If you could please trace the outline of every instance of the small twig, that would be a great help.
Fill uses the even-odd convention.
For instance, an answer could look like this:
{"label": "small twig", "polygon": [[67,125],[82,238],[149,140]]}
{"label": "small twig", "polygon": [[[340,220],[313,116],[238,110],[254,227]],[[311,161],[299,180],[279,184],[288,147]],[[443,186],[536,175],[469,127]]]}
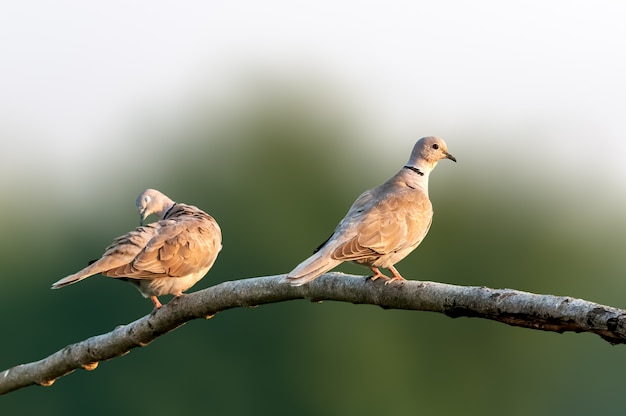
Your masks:
{"label": "small twig", "polygon": [[451,317],[479,317],[517,326],[561,333],[566,331],[595,333],[611,344],[626,343],[626,310],[619,309],[569,297],[535,294],[508,289],[493,289],[485,287],[465,287],[433,282],[403,281],[385,285],[381,282],[371,282],[366,277],[332,273],[327,273],[311,283],[300,287],[293,287],[283,282],[284,275],[253,278],[227,282],[175,299],[160,309],[129,324],[118,327],[112,331],[68,346],[42,360],[16,366],[0,373],[0,395],[34,384],[49,386],[58,378],[80,368],[93,371],[101,361],[124,355],[134,348],[145,346],[155,339],[193,319],[210,317],[221,311],[238,307],[248,307],[296,299],[328,300],[377,305],[385,309],[419,310],[443,313]]}

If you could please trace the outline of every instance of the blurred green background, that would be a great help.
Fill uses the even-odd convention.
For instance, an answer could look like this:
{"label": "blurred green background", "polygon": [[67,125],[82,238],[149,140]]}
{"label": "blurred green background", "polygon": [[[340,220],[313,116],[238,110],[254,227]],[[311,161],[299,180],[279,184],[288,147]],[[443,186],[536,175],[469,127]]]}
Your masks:
{"label": "blurred green background", "polygon": [[[459,162],[442,161],[431,176],[430,191],[435,210],[434,224],[422,246],[397,266],[405,277],[464,285],[482,285],[577,297],[626,309],[623,136],[623,48],[617,48],[598,66],[596,49],[624,42],[604,20],[617,15],[602,9],[594,15],[578,4],[570,10],[576,18],[562,19],[563,30],[553,32],[550,17],[561,16],[558,8],[533,5],[506,13],[492,2],[479,2],[476,10],[440,11],[434,24],[427,21],[436,12],[399,2],[382,13],[379,29],[402,28],[384,36],[370,25],[379,10],[371,5],[361,10],[368,18],[350,20],[355,32],[339,32],[353,8],[327,5],[289,15],[285,3],[266,5],[261,14],[216,3],[208,11],[191,1],[187,10],[158,2],[154,9],[124,9],[119,5],[85,10],[75,2],[63,2],[65,14],[51,14],[50,20],[70,24],[73,43],[50,43],[52,52],[32,46],[52,42],[45,36],[21,39],[7,63],[0,82],[7,84],[0,119],[3,229],[1,235],[0,370],[46,357],[66,345],[105,332],[149,313],[152,306],[129,285],[98,276],[59,291],[49,291],[50,283],[83,267],[114,239],[139,224],[133,200],[146,187],[155,187],[175,200],[200,206],[216,218],[222,228],[225,246],[212,270],[192,291],[228,280],[288,272],[325,239],[361,192],[386,180],[405,164],[415,140],[424,135],[441,135]],[[209,321],[195,321],[123,357],[102,363],[94,372],[76,371],[48,388],[30,387],[0,397],[0,414],[116,415],[191,413],[279,415],[412,414],[604,414],[621,411],[626,350],[591,335],[542,333],[477,319],[453,319],[431,313],[383,310],[374,306],[296,301],[221,313]],[[326,44],[311,36],[309,46],[366,44],[373,48],[349,52],[377,62],[378,73],[355,59],[362,72],[345,76],[331,64],[337,56],[304,47],[302,31],[309,26],[312,34],[328,33]],[[213,42],[229,51],[237,49],[223,39],[264,39],[268,45],[240,54],[250,59],[203,63],[183,59],[206,50],[192,42],[220,34]],[[465,14],[477,32],[424,32],[425,42],[408,30],[407,21],[424,25],[465,21]],[[43,12],[13,11],[13,28],[46,23]],[[590,15],[600,28],[586,44],[576,25]],[[300,59],[269,47],[287,39],[297,46]],[[135,55],[158,52],[160,65],[140,66]],[[212,33],[186,31],[191,47],[175,36],[203,21]],[[496,37],[527,47],[512,54],[497,45]],[[416,46],[415,60],[393,61],[407,51],[397,45]],[[347,263],[337,270],[362,274],[368,270]],[[498,12],[502,20],[476,20],[486,11]],[[545,37],[518,33],[530,23]],[[80,42],[109,46],[94,52]],[[54,40],[65,40],[55,29],[47,34]],[[120,88],[112,81],[132,73]],[[569,64],[588,60],[592,65],[582,68]],[[395,88],[396,100],[380,92]],[[29,69],[18,78],[19,61]],[[221,14],[242,18],[224,23]],[[102,22],[92,33],[86,23]],[[57,101],[38,100],[49,92]],[[271,27],[279,35],[264,38]],[[180,60],[194,69],[175,67]],[[31,66],[38,60],[51,66]]]}

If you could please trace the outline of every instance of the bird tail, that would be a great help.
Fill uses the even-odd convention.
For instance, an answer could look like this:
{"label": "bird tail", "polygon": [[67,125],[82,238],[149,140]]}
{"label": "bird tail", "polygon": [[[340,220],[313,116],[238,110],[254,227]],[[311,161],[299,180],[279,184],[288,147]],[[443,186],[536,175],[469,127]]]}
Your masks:
{"label": "bird tail", "polygon": [[58,289],[78,282],[84,279],[100,272],[96,267],[91,267],[94,262],[90,262],[90,266],[87,267],[80,271],[76,273],[63,278],[52,284],[51,289]]}
{"label": "bird tail", "polygon": [[324,273],[332,269],[342,262],[331,258],[322,251],[319,251],[301,263],[286,276],[286,280],[293,286],[300,286],[312,281]]}

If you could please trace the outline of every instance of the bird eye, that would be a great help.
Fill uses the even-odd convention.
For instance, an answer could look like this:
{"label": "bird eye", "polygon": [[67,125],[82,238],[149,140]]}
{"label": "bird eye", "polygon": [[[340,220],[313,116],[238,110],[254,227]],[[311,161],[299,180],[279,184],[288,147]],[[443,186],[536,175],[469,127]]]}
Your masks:
{"label": "bird eye", "polygon": [[436,150],[439,149],[439,145],[436,143],[432,145],[432,148]]}

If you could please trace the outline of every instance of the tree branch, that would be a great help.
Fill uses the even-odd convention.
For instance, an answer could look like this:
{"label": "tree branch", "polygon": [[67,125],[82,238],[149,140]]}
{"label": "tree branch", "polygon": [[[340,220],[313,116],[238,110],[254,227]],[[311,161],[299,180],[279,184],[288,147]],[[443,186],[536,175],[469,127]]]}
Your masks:
{"label": "tree branch", "polygon": [[433,282],[411,281],[395,282],[386,286],[381,281],[371,282],[367,278],[337,273],[327,273],[311,283],[296,288],[282,282],[284,275],[253,278],[226,282],[173,300],[162,308],[129,324],[117,327],[113,331],[71,344],[42,360],[16,366],[0,373],[0,395],[34,384],[49,386],[58,378],[80,368],[93,371],[101,361],[124,355],[134,348],[145,346],[158,337],[193,319],[210,317],[219,312],[236,307],[248,307],[296,299],[328,300],[377,305],[385,309],[419,310],[443,313],[451,317],[479,317],[517,326],[561,333],[566,331],[595,333],[612,344],[626,343],[626,310],[606,306],[579,299],[549,295],[540,295],[508,289],[493,289],[485,287],[465,287]]}

